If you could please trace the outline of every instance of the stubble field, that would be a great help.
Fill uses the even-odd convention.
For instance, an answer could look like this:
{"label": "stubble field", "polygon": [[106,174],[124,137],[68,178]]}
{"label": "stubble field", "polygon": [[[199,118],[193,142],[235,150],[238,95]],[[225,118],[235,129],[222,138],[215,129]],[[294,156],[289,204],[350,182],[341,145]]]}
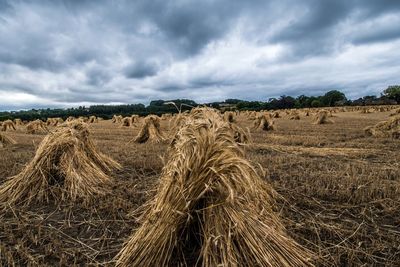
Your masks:
{"label": "stubble field", "polygon": [[[333,113],[332,124],[317,125],[312,123],[312,116],[307,117],[300,111],[300,120],[290,120],[288,116],[275,119],[276,130],[269,132],[252,130],[252,121],[242,114],[236,118],[238,126],[250,129],[252,142],[243,146],[247,158],[253,163],[261,166],[264,171],[263,179],[279,193],[274,206],[291,237],[314,253],[316,266],[400,266],[400,144],[399,139],[369,137],[364,134],[363,128],[388,119],[390,112],[376,112],[364,114],[355,111]],[[57,203],[52,201],[48,203],[32,204],[27,207],[10,206],[0,214],[0,265],[31,266],[115,265],[114,258],[124,243],[140,224],[139,218],[143,205],[155,192],[169,142],[158,144],[138,144],[131,142],[140,129],[140,122],[133,127],[122,127],[108,120],[89,124],[91,135],[100,151],[118,161],[124,167],[111,175],[114,179],[112,191],[105,196],[97,198],[93,203]],[[37,147],[46,134],[25,134],[25,127],[19,126],[16,131],[7,131],[8,135],[17,141],[16,145],[0,148],[0,184],[8,177],[18,174],[33,157]],[[161,120],[161,132],[169,138],[169,120]]]}

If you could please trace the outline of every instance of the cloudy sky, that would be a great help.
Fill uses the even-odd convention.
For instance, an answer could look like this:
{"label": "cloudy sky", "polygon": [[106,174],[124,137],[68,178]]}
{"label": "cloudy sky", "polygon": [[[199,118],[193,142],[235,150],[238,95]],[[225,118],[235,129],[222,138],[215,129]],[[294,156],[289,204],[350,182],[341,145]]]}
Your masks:
{"label": "cloudy sky", "polygon": [[282,95],[317,95],[331,89],[341,89],[350,99],[369,94],[377,95],[390,84],[400,84],[400,0],[394,0],[236,0],[196,0],[90,1],[79,0],[63,1],[50,0],[44,1],[0,0],[0,110],[22,109],[36,107],[63,107],[104,103],[146,103],[155,99],[190,98],[200,103],[235,98],[251,100],[264,100]]}

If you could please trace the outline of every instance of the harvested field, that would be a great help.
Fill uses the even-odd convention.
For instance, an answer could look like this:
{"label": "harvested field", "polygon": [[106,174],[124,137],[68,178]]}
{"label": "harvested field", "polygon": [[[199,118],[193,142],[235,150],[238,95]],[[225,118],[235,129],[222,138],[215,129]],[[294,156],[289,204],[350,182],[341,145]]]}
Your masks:
{"label": "harvested field", "polygon": [[[235,115],[235,124],[251,132],[251,142],[240,145],[244,151],[244,157],[255,166],[261,166],[263,170],[261,178],[278,193],[273,202],[272,208],[282,222],[289,237],[312,252],[315,266],[400,266],[400,140],[395,138],[369,136],[364,133],[365,128],[390,119],[391,111],[364,113],[357,111],[335,113],[334,123],[314,124],[314,110],[307,116],[300,110],[300,120],[292,120],[287,116],[274,116],[275,131],[261,131],[254,128],[254,121],[244,114]],[[0,266],[85,266],[89,265],[112,266],[116,264],[116,257],[125,243],[141,225],[140,217],[146,209],[143,205],[155,197],[164,165],[171,158],[166,158],[169,142],[152,142],[140,143],[130,142],[142,131],[141,127],[118,127],[110,120],[102,120],[88,125],[91,137],[99,151],[110,157],[122,165],[122,169],[109,173],[113,180],[112,188],[92,203],[65,201],[34,202],[27,206],[7,205],[0,213]],[[17,127],[15,131],[7,131],[7,135],[17,142],[0,149],[0,184],[4,183],[8,177],[18,175],[32,159],[39,145],[47,133],[27,134],[24,127]],[[159,120],[161,133],[167,138],[172,138],[170,127],[175,117]]]}

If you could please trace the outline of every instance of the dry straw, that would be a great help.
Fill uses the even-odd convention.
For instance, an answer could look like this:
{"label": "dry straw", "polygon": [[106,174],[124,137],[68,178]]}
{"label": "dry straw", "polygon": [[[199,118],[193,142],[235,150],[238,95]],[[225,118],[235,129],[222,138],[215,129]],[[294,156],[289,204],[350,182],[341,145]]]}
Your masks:
{"label": "dry straw", "polygon": [[20,126],[24,125],[24,124],[21,119],[17,118],[18,119],[14,119],[14,122],[16,126]]}
{"label": "dry straw", "polygon": [[158,116],[152,115],[148,115],[150,116],[145,117],[141,128],[137,136],[135,137],[134,142],[139,143],[143,143],[148,142],[148,141],[157,143],[160,142],[165,141],[165,137],[161,134],[160,119]]}
{"label": "dry straw", "polygon": [[123,117],[120,115],[114,115],[112,119],[112,122],[115,123],[119,124],[123,122],[122,121]]}
{"label": "dry straw", "polygon": [[377,137],[389,137],[396,138],[396,139],[400,138],[400,115],[391,118],[387,121],[380,122],[374,126],[371,126],[364,129],[364,130],[367,135],[371,135]]}
{"label": "dry straw", "polygon": [[95,116],[90,116],[88,122],[89,123],[98,123],[98,118]]}
{"label": "dry straw", "polygon": [[320,110],[316,115],[314,120],[314,124],[329,124],[334,122],[328,118],[328,111],[324,110]]}
{"label": "dry straw", "polygon": [[163,120],[167,120],[171,118],[172,118],[172,114],[170,113],[165,113],[161,115],[161,119]]}
{"label": "dry straw", "polygon": [[224,120],[227,122],[231,123],[235,122],[235,114],[234,112],[226,111],[224,114]]}
{"label": "dry straw", "polygon": [[140,117],[139,116],[139,115],[134,114],[132,115],[131,116],[131,121],[132,123],[136,123],[139,122]]}
{"label": "dry straw", "polygon": [[13,121],[9,120],[7,120],[3,122],[1,126],[1,129],[0,130],[3,131],[12,130],[16,130],[16,126]]}
{"label": "dry straw", "polygon": [[276,111],[272,113],[272,118],[280,118],[280,114],[279,111]]}
{"label": "dry straw", "polygon": [[175,115],[174,116],[171,121],[170,119],[169,127],[170,131],[172,133],[172,137],[173,135],[174,137],[177,132],[185,122],[186,118],[189,115],[186,113],[179,113]]}
{"label": "dry straw", "polygon": [[0,134],[0,147],[5,147],[11,145],[16,144],[16,141],[10,137],[5,134],[1,133]]}
{"label": "dry straw", "polygon": [[394,110],[393,111],[390,115],[391,116],[395,116],[400,115],[400,108]]}
{"label": "dry straw", "polygon": [[257,129],[265,131],[270,131],[275,129],[274,122],[269,115],[262,113],[256,117],[256,119],[253,124],[255,130],[256,129]]}
{"label": "dry straw", "polygon": [[75,120],[75,117],[71,116],[69,116],[66,120],[66,122],[71,122]]}
{"label": "dry straw", "polygon": [[48,118],[46,122],[46,125],[49,126],[58,126],[58,125],[63,123],[63,119],[58,117],[59,118]]}
{"label": "dry straw", "polygon": [[48,134],[40,144],[32,161],[17,175],[9,178],[4,184],[0,186],[0,203],[5,204],[28,204],[34,201],[47,201],[50,199],[62,200],[67,198],[73,200],[80,198],[84,200],[90,200],[93,195],[107,193],[107,187],[112,180],[107,174],[114,168],[121,168],[119,164],[107,156],[97,151],[96,147],[89,137],[89,132],[86,124],[72,122],[63,127],[60,127],[53,133]]}
{"label": "dry straw", "polygon": [[27,124],[26,129],[27,133],[30,134],[35,134],[39,131],[48,131],[47,126],[46,128],[46,123],[40,120],[36,120]]}
{"label": "dry straw", "polygon": [[255,266],[310,266],[308,253],[292,239],[288,237],[279,219],[273,211],[272,206],[274,190],[260,178],[255,169],[244,157],[243,152],[235,141],[229,125],[215,112],[209,109],[196,108],[179,131],[171,144],[168,154],[168,161],[163,168],[157,194],[149,204],[142,218],[143,222],[117,256],[117,266]]}
{"label": "dry straw", "polygon": [[121,126],[126,127],[130,127],[132,124],[132,118],[130,117],[124,117],[121,122]]}
{"label": "dry straw", "polygon": [[298,112],[296,111],[292,111],[289,116],[289,119],[292,120],[300,120],[300,116]]}

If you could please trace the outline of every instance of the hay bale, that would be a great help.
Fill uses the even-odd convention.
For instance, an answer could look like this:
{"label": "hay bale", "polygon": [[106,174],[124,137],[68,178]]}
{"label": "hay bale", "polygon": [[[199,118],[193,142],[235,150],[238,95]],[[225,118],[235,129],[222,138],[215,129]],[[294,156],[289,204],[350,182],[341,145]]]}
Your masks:
{"label": "hay bale", "polygon": [[300,120],[300,116],[298,112],[296,111],[292,111],[289,116],[289,119],[292,120]]}
{"label": "hay bale", "polygon": [[400,139],[400,115],[393,117],[387,121],[380,122],[373,126],[365,127],[364,132],[368,135],[376,137],[380,137],[384,138],[389,137],[396,139]]}
{"label": "hay bale", "polygon": [[250,136],[250,132],[248,128],[247,131],[247,132],[243,129],[234,123],[229,123],[229,126],[234,135],[234,141],[240,144],[245,144],[249,143],[251,139]]}
{"label": "hay bale", "polygon": [[1,126],[1,130],[0,128],[1,131],[14,130],[14,131],[16,130],[16,126],[12,120],[7,120],[3,122]]}
{"label": "hay bale", "polygon": [[140,117],[139,116],[139,115],[134,114],[131,116],[131,120],[132,124],[135,123],[139,122]]}
{"label": "hay bale", "polygon": [[123,122],[122,121],[123,117],[120,115],[114,115],[112,119],[112,122],[115,123],[119,124]]}
{"label": "hay bale", "polygon": [[59,117],[55,117],[57,118],[48,118],[46,121],[46,126],[54,126],[54,127],[59,125],[63,123],[63,119]]}
{"label": "hay bale", "polygon": [[69,116],[66,120],[66,122],[71,122],[75,120],[75,117],[71,116]]}
{"label": "hay bale", "polygon": [[88,122],[89,123],[98,123],[98,118],[95,116],[90,116]]}
{"label": "hay bale", "polygon": [[152,115],[148,115],[150,116],[145,117],[143,122],[142,127],[137,135],[134,140],[135,143],[143,143],[148,142],[148,141],[157,143],[160,142],[165,141],[165,139],[161,133],[160,126],[160,119],[158,116]]}
{"label": "hay bale", "polygon": [[21,119],[17,118],[18,119],[14,119],[14,122],[16,126],[23,126],[24,124]]}
{"label": "hay bale", "polygon": [[231,123],[235,122],[235,113],[230,111],[226,111],[224,114],[224,120],[227,122]]}
{"label": "hay bale", "polygon": [[172,114],[170,113],[165,113],[161,115],[161,119],[164,120],[170,120],[168,119],[172,118]]}
{"label": "hay bale", "polygon": [[26,128],[26,132],[29,134],[35,134],[39,131],[48,131],[47,126],[46,128],[46,123],[40,120],[36,120],[27,124]]}
{"label": "hay bale", "polygon": [[111,178],[106,174],[113,169],[122,167],[117,162],[97,151],[96,147],[90,138],[88,128],[86,124],[72,122],[63,127],[58,127],[55,132],[48,134],[40,144],[32,161],[17,175],[9,178],[4,184],[0,186],[0,203],[5,204],[28,204],[34,201],[42,202],[50,199],[61,200],[68,199],[75,200],[79,198],[85,200],[90,200],[93,195],[100,194],[104,194],[107,190],[107,186],[111,183]]}
{"label": "hay bale", "polygon": [[173,135],[174,137],[177,132],[185,122],[186,119],[188,115],[187,113],[179,113],[175,115],[171,121],[170,119],[169,125],[169,129],[171,133],[172,137]]}
{"label": "hay bale", "polygon": [[314,120],[314,124],[329,124],[334,122],[328,118],[328,111],[324,110],[320,110],[316,115]]}
{"label": "hay bale", "polygon": [[46,122],[46,126],[57,126],[59,123],[58,119],[56,118],[47,118]]}
{"label": "hay bale", "polygon": [[256,119],[253,124],[255,130],[259,130],[268,131],[275,130],[274,122],[270,117],[265,114],[261,114],[257,116]]}
{"label": "hay bale", "polygon": [[131,117],[124,117],[121,122],[121,126],[124,127],[130,127],[132,125],[132,121]]}
{"label": "hay bale", "polygon": [[142,218],[142,224],[129,239],[117,256],[117,266],[291,266],[312,266],[308,261],[309,254],[285,233],[284,227],[272,209],[274,190],[257,173],[256,169],[244,157],[244,153],[234,140],[232,131],[227,123],[211,110],[198,113],[192,113],[175,137],[168,151],[167,162],[162,171],[159,185],[156,195],[145,207],[147,208]]}
{"label": "hay bale", "polygon": [[280,113],[277,111],[276,111],[272,113],[272,118],[280,118]]}
{"label": "hay bale", "polygon": [[360,113],[364,114],[368,114],[372,112],[371,111],[368,107],[363,107],[365,108],[360,108]]}
{"label": "hay bale", "polygon": [[16,141],[10,137],[5,134],[1,133],[0,134],[0,147],[5,147],[7,146],[16,144]]}
{"label": "hay bale", "polygon": [[395,116],[400,115],[400,108],[396,109],[388,116]]}

